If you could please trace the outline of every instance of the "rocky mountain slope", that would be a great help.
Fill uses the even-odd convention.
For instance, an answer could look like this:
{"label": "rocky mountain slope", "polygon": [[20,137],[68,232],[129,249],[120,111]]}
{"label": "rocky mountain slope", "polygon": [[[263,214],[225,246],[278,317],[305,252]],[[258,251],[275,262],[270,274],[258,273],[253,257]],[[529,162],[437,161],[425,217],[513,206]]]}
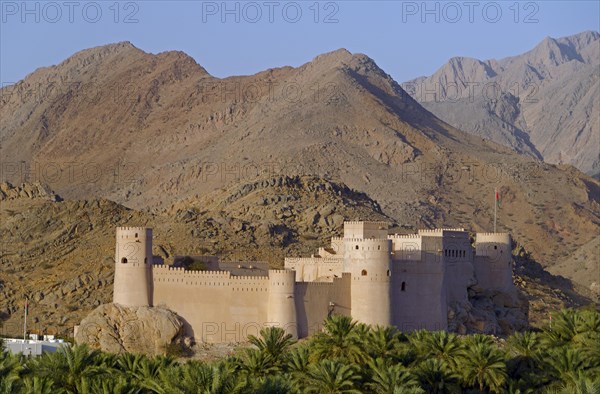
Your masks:
{"label": "rocky mountain slope", "polygon": [[517,151],[554,163],[572,164],[588,174],[597,175],[600,171],[600,94],[600,33],[589,31],[571,36],[556,39],[547,37],[532,50],[520,55],[498,60],[482,60],[460,57],[453,58],[432,75],[407,82],[402,86],[416,99],[439,118],[460,129],[510,147]]}
{"label": "rocky mountain slope", "polygon": [[[209,198],[186,202],[185,208],[174,208],[158,213],[134,210],[105,199],[61,201],[60,197],[38,184],[13,185],[0,183],[0,196],[11,196],[0,200],[0,319],[4,320],[3,331],[15,335],[22,330],[22,314],[25,296],[30,298],[30,328],[37,331],[48,330],[66,333],[95,307],[112,301],[115,230],[116,226],[149,226],[154,228],[154,253],[170,264],[174,255],[217,255],[227,261],[268,261],[272,267],[282,267],[285,255],[307,256],[333,236],[341,235],[343,218],[363,218],[367,220],[393,220],[381,212],[376,202],[365,195],[342,185],[309,177],[297,178],[274,178],[217,192]],[[36,190],[46,190],[42,193],[30,192]]]}
{"label": "rocky mountain slope", "polygon": [[[338,216],[376,220],[391,220],[378,210],[376,203],[363,194],[351,190],[344,186],[308,178],[279,178],[215,193],[221,200],[190,201],[183,204],[186,208],[175,208],[159,213],[140,212],[106,200],[62,201],[53,193],[29,196],[25,194],[0,203],[0,252],[0,315],[3,333],[14,336],[21,332],[25,296],[29,298],[29,329],[33,332],[57,333],[72,336],[72,328],[92,311],[112,301],[112,286],[114,278],[114,232],[116,226],[148,225],[154,227],[154,253],[171,264],[174,256],[211,254],[219,256],[226,261],[264,260],[274,267],[281,267],[285,255],[307,256],[326,243],[331,236],[340,236],[343,229]],[[584,305],[590,301],[574,292],[568,280],[553,276],[525,257],[518,257],[515,279],[529,305],[523,303],[511,313],[526,314],[531,324],[540,325],[547,317],[548,311],[568,306]],[[472,297],[472,311],[454,311],[453,321],[476,314],[476,324],[486,330],[496,326],[495,310],[511,311],[480,289]],[[0,188],[11,195],[16,190],[35,190],[42,186],[28,184],[17,187],[1,183]],[[116,331],[120,325],[115,317],[113,324],[97,321],[99,327],[113,327]],[[222,210],[202,211],[197,207],[221,204]],[[90,341],[108,341],[95,336],[86,331]],[[106,346],[119,346],[111,342]]]}
{"label": "rocky mountain slope", "polygon": [[[572,167],[550,165],[449,126],[424,109],[368,57],[343,50],[321,55],[301,67],[272,69],[250,76],[216,79],[183,52],[147,54],[127,42],[81,51],[59,65],[38,69],[16,85],[2,89],[0,108],[0,148],[3,156],[1,179],[19,183],[39,179],[65,199],[61,202],[27,198],[2,200],[3,282],[20,283],[39,274],[41,295],[50,305],[42,322],[70,318],[66,309],[108,302],[109,294],[92,291],[78,282],[109,286],[115,225],[153,225],[160,255],[218,253],[235,259],[249,245],[252,257],[280,264],[284,254],[308,255],[338,230],[341,219],[387,218],[406,231],[435,226],[464,227],[476,232],[493,230],[493,189],[498,188],[503,199],[498,218],[498,231],[507,231],[544,267],[574,280],[566,286],[589,295],[598,277],[598,266],[584,257],[594,248],[599,222],[599,183]],[[13,287],[4,294],[14,300],[6,308],[12,315],[23,292]],[[60,276],[76,272],[78,279],[71,285]],[[62,309],[55,300],[63,298],[73,302]],[[72,296],[61,294],[72,287]]]}

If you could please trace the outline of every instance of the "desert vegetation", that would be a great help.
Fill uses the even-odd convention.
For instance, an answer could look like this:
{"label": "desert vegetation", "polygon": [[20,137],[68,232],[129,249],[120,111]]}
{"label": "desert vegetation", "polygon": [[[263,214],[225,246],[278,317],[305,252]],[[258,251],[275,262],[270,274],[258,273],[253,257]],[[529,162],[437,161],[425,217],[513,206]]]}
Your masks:
{"label": "desert vegetation", "polygon": [[81,346],[66,347],[55,353],[47,353],[37,358],[29,358],[4,352],[0,353],[0,393],[128,393],[184,394],[191,393],[486,393],[558,393],[578,394],[600,393],[600,313],[593,309],[565,309],[553,315],[552,323],[540,330],[516,333],[504,340],[480,334],[461,336],[452,333],[422,331],[403,333],[391,327],[372,327],[356,322],[345,316],[333,316],[325,321],[323,331],[301,342],[296,342],[280,328],[265,328],[256,336],[249,336],[250,347],[242,349],[234,356],[212,363],[177,358],[172,354],[155,357],[133,354],[107,354]]}

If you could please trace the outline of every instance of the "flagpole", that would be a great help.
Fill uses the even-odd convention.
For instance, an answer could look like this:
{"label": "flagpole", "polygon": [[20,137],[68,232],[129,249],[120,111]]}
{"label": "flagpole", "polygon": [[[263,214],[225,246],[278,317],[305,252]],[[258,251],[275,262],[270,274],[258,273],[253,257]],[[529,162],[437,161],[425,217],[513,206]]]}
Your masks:
{"label": "flagpole", "polygon": [[28,305],[28,301],[27,296],[25,301],[24,320],[24,334],[23,338],[25,342],[26,341],[27,323]]}
{"label": "flagpole", "polygon": [[497,207],[498,203],[497,199],[498,193],[497,195],[497,190],[495,187],[494,196],[494,233],[496,233],[497,212]]}

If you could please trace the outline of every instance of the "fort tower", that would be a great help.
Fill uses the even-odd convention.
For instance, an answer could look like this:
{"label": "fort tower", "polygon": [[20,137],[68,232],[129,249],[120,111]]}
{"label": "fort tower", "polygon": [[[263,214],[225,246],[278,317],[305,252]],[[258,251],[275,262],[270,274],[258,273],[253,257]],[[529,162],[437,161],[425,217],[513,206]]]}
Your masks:
{"label": "fort tower", "polygon": [[351,314],[354,319],[364,323],[376,325],[392,325],[391,292],[391,261],[392,241],[388,239],[387,234],[388,224],[384,222],[346,222],[344,229],[344,242],[345,246],[344,259],[344,272],[351,272]]}
{"label": "fort tower", "polygon": [[269,287],[267,311],[267,319],[270,324],[281,327],[295,338],[298,338],[297,321],[297,317],[294,294],[295,294],[295,271],[291,270],[269,270]]}
{"label": "fort tower", "polygon": [[113,302],[119,304],[126,306],[152,306],[152,231],[150,228],[138,227],[118,227],[116,238],[115,271],[114,283]]}
{"label": "fort tower", "polygon": [[506,233],[476,233],[475,256],[474,263],[476,276],[480,286],[490,290],[505,290],[513,287],[512,274],[512,243],[510,234]]}

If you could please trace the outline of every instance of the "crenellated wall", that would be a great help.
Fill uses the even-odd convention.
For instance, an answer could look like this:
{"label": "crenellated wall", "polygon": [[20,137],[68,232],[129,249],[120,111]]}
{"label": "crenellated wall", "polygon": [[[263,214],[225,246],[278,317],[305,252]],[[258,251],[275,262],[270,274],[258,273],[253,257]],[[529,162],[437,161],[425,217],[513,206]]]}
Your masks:
{"label": "crenellated wall", "polygon": [[449,303],[468,301],[467,289],[477,281],[482,288],[505,291],[513,289],[510,235],[501,233],[478,233],[474,250],[468,233],[462,229],[419,230],[418,234],[402,235],[387,235],[388,224],[384,222],[345,222],[343,238],[332,238],[330,247],[319,249],[319,255],[308,258],[285,258],[284,270],[271,270],[266,264],[244,263],[221,263],[213,256],[206,256],[206,271],[191,271],[157,263],[152,254],[152,230],[141,227],[117,228],[114,302],[126,305],[164,305],[184,318],[186,334],[201,342],[244,342],[249,335],[258,335],[262,327],[278,325],[295,337],[302,338],[320,330],[325,319],[332,314],[348,315],[361,322],[374,325],[394,325],[405,332],[418,329],[443,330],[448,328],[447,313]]}
{"label": "crenellated wall", "polygon": [[180,315],[187,323],[186,327],[187,334],[203,342],[235,342],[244,341],[249,334],[257,335],[261,328],[265,327],[269,321],[268,316],[268,300],[270,287],[268,276],[233,276],[227,271],[187,271],[181,268],[171,268],[167,266],[155,266],[153,270],[154,276],[154,295],[155,305],[164,305]]}

